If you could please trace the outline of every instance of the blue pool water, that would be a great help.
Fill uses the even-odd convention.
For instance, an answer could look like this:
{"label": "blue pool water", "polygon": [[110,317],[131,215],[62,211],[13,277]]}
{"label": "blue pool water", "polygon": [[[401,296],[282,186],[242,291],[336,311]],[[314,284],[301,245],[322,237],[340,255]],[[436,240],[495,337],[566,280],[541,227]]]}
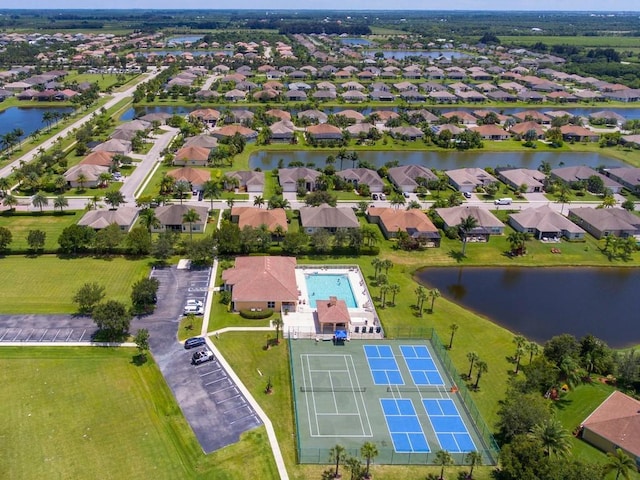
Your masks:
{"label": "blue pool water", "polygon": [[309,303],[312,308],[316,308],[316,300],[328,300],[330,296],[334,296],[338,299],[344,300],[348,308],[356,308],[357,304],[348,276],[343,274],[314,274],[305,274],[305,280],[307,285],[307,289],[309,297]]}

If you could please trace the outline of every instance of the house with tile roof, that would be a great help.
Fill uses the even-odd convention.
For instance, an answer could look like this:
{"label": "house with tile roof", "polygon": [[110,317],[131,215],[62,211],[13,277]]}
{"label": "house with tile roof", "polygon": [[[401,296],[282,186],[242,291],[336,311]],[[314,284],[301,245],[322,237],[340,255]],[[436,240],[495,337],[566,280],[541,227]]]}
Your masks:
{"label": "house with tile roof", "polygon": [[173,160],[173,165],[192,166],[207,166],[209,159],[210,149],[202,147],[192,146],[185,146],[178,150]]}
{"label": "house with tile roof", "polygon": [[440,208],[436,209],[436,212],[444,222],[444,229],[451,228],[458,228],[462,221],[469,216],[476,219],[478,226],[467,235],[468,241],[473,242],[484,242],[488,241],[491,235],[502,235],[504,232],[504,224],[494,215],[488,210],[477,206],[464,205],[456,207]]}
{"label": "house with tile roof", "polygon": [[635,461],[636,466],[640,465],[640,401],[616,390],[595,409],[581,424],[581,435],[582,439],[604,452],[614,453],[618,447]]}
{"label": "house with tile roof", "polygon": [[158,233],[168,231],[189,233],[190,225],[182,220],[184,216],[191,209],[195,210],[198,215],[199,219],[190,226],[193,233],[204,233],[208,219],[209,211],[208,207],[202,206],[197,206],[178,204],[159,206],[155,210],[156,216],[159,222],[159,226],[152,228],[152,232]]}
{"label": "house with tile roof", "polygon": [[527,187],[523,193],[543,192],[544,188],[544,184],[547,176],[541,171],[537,170],[522,168],[518,168],[516,169],[500,169],[498,172],[498,178],[508,185],[515,189],[521,189],[523,185]]}
{"label": "house with tile roof", "polygon": [[569,218],[575,223],[584,229],[597,239],[612,235],[623,238],[632,236],[640,239],[640,218],[632,213],[620,208],[606,208],[600,209],[585,207],[580,208],[571,208],[569,211]]}
{"label": "house with tile roof", "polygon": [[423,178],[428,181],[437,181],[438,177],[428,168],[420,165],[406,165],[402,166],[389,168],[388,173],[388,177],[395,186],[403,192],[410,193],[414,192],[418,186],[417,178]]}
{"label": "house with tile roof", "polygon": [[295,168],[287,168],[279,169],[278,172],[279,183],[283,190],[283,192],[296,192],[299,184],[303,185],[307,192],[314,191],[317,187],[317,183],[318,179],[322,174],[316,170],[305,167],[297,167]]}
{"label": "house with tile roof", "polygon": [[378,225],[386,239],[396,238],[399,232],[406,232],[409,236],[417,241],[420,246],[425,247],[439,247],[441,237],[437,228],[429,218],[422,210],[416,209],[403,210],[399,209],[383,207],[370,207],[367,211],[367,218],[369,222]]}
{"label": "house with tile roof", "polygon": [[384,187],[384,182],[375,170],[364,168],[350,168],[337,172],[336,175],[344,179],[348,183],[352,184],[354,189],[357,189],[360,184],[368,185],[369,189],[371,193],[379,193],[383,191]]}
{"label": "house with tile roof", "polygon": [[285,210],[281,208],[271,209],[266,209],[249,206],[233,206],[231,210],[231,222],[237,223],[241,230],[247,226],[254,228],[260,228],[264,225],[270,232],[274,232],[279,226],[286,233],[288,229],[288,224]]}
{"label": "house with tile roof", "polygon": [[124,206],[120,206],[119,208],[106,210],[102,209],[90,210],[85,213],[78,223],[81,226],[86,226],[96,230],[101,230],[113,224],[117,224],[121,231],[128,232],[133,225],[139,213],[136,208]]}
{"label": "house with tile roof", "polygon": [[316,299],[316,314],[321,333],[332,333],[339,329],[348,330],[351,322],[351,318],[345,301],[334,296],[331,296],[327,299]]}
{"label": "house with tile roof", "polygon": [[530,234],[535,238],[539,240],[559,240],[561,236],[569,240],[583,240],[586,233],[586,231],[547,205],[543,205],[535,208],[528,208],[517,213],[510,214],[508,222],[516,231]]}
{"label": "house with tile roof", "polygon": [[173,178],[177,182],[187,182],[191,187],[193,191],[202,190],[204,183],[211,179],[211,175],[210,171],[202,169],[198,169],[190,167],[184,167],[182,168],[176,169],[166,172],[168,176]]}
{"label": "house with tile roof", "polygon": [[233,311],[253,309],[292,310],[296,309],[299,293],[295,275],[295,269],[297,262],[294,257],[264,256],[255,257],[236,257],[234,267],[222,271],[223,290],[231,292],[231,307]]}
{"label": "house with tile roof", "polygon": [[464,168],[445,171],[445,175],[449,178],[449,183],[460,192],[473,192],[476,188],[486,186],[492,183],[498,183],[497,179],[483,169],[475,167]]}
{"label": "house with tile roof", "polygon": [[359,222],[352,208],[348,207],[332,207],[326,204],[314,207],[301,207],[299,211],[300,213],[300,223],[306,234],[312,234],[316,231],[322,229],[326,230],[331,233],[335,233],[339,229],[356,229],[360,227]]}
{"label": "house with tile roof", "polygon": [[551,178],[571,186],[587,180],[591,177],[594,176],[601,178],[605,188],[610,190],[614,193],[618,193],[622,190],[623,186],[612,179],[587,166],[570,166],[553,169],[550,175]]}

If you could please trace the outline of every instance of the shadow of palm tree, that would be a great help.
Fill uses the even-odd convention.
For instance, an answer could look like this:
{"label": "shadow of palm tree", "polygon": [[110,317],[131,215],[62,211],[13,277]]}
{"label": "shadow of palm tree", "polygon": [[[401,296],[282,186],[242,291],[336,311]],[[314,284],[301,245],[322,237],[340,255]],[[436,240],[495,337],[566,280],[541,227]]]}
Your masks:
{"label": "shadow of palm tree", "polygon": [[459,263],[464,260],[466,256],[459,250],[451,250],[448,252],[448,256],[453,259],[457,262]]}

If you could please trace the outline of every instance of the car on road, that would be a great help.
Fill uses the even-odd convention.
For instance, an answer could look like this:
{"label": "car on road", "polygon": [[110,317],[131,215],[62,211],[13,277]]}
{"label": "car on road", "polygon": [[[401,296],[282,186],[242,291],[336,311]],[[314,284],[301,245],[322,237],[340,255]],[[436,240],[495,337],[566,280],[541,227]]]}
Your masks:
{"label": "car on road", "polygon": [[382,192],[379,196],[380,200],[384,200],[382,201],[386,200],[386,195],[383,193]]}
{"label": "car on road", "polygon": [[463,196],[468,199],[472,198],[472,196],[470,192],[463,192]]}
{"label": "car on road", "polygon": [[379,197],[377,193],[373,193],[372,196],[372,200],[378,200],[379,198]]}
{"label": "car on road", "polygon": [[189,349],[201,346],[206,344],[205,338],[201,337],[191,337],[186,340],[184,344],[184,349]]}
{"label": "car on road", "polygon": [[505,198],[501,198],[494,200],[494,204],[497,205],[511,205],[513,200],[511,199],[513,198],[506,197]]}
{"label": "car on road", "polygon": [[194,305],[186,305],[184,308],[183,314],[186,316],[191,314],[196,315],[203,315],[204,311],[203,307]]}
{"label": "car on road", "polygon": [[197,365],[213,360],[213,354],[210,350],[206,349],[205,350],[201,350],[196,352],[192,355],[192,364]]}
{"label": "car on road", "polygon": [[185,307],[190,306],[203,307],[204,305],[202,301],[197,299],[187,299],[186,304],[185,302]]}
{"label": "car on road", "polygon": [[403,196],[406,198],[409,198],[410,196],[409,192],[403,192]]}

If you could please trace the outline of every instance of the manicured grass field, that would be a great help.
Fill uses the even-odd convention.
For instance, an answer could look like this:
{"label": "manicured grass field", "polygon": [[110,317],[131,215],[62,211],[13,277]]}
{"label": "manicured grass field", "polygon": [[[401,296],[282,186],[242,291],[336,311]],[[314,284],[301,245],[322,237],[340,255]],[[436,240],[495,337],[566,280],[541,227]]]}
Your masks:
{"label": "manicured grass field", "polygon": [[277,474],[263,427],[244,434],[240,442],[212,454],[205,456],[153,360],[137,367],[132,361],[135,349],[64,348],[0,348],[0,381],[3,387],[0,393],[0,436],[3,440],[3,460],[0,464],[0,477],[26,479],[59,478],[144,479],[229,479],[248,478],[275,479]]}
{"label": "manicured grass field", "polygon": [[[97,83],[101,91],[105,91],[110,87],[115,87],[118,83],[118,75],[114,74],[95,74],[85,73],[81,74],[73,73],[67,76],[64,81],[69,83],[75,81],[79,83],[87,82],[92,83]],[[125,77],[125,84],[139,75],[134,74],[126,74]]]}
{"label": "manicured grass field", "polygon": [[128,304],[132,284],[139,279],[148,276],[150,259],[134,260],[116,257],[102,259],[89,257],[66,259],[51,255],[44,255],[34,258],[27,258],[20,256],[8,256],[0,259],[0,265],[5,279],[0,286],[0,313],[10,314],[27,313],[73,313],[77,306],[71,301],[74,294],[85,282],[96,282],[106,287],[106,298],[119,300]]}
{"label": "manicured grass field", "polygon": [[35,213],[31,215],[14,214],[12,215],[5,212],[0,216],[0,226],[7,228],[12,232],[12,242],[9,246],[10,250],[24,250],[28,249],[27,237],[30,230],[41,230],[46,233],[45,250],[49,251],[53,251],[57,250],[58,246],[57,240],[63,229],[73,224],[77,223],[84,213],[81,211],[67,212],[64,215],[47,213],[41,214]]}

